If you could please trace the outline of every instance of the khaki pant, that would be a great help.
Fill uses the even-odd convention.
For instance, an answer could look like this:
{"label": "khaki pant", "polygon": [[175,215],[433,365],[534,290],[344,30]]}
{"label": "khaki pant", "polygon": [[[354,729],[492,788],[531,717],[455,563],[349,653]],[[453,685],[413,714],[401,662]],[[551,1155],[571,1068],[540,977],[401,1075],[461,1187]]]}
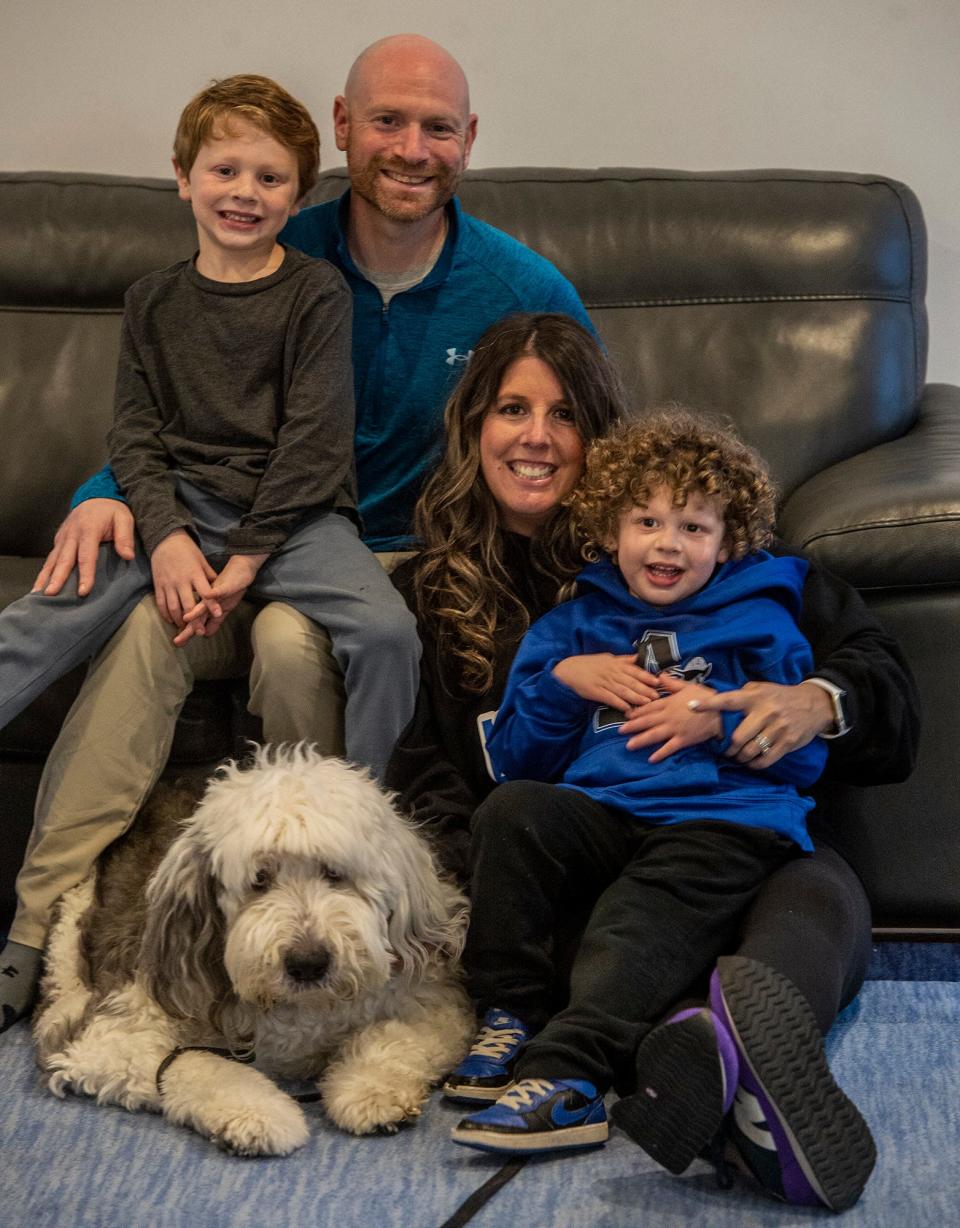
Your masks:
{"label": "khaki pant", "polygon": [[[44,946],[52,906],[62,893],[85,878],[101,852],[126,830],[166,765],[178,715],[196,679],[237,678],[250,669],[250,711],[262,718],[266,742],[310,740],[325,754],[343,755],[343,682],[325,630],[290,607],[275,602],[259,610],[243,602],[211,639],[192,639],[183,650],[172,645],[172,628],[162,621],[152,596],[143,599],[112,639],[92,661],[86,679],[45,765],[36,801],[35,818],[23,867],[17,879],[18,908],[8,937],[36,949]],[[399,552],[377,556],[388,572],[408,555]]]}

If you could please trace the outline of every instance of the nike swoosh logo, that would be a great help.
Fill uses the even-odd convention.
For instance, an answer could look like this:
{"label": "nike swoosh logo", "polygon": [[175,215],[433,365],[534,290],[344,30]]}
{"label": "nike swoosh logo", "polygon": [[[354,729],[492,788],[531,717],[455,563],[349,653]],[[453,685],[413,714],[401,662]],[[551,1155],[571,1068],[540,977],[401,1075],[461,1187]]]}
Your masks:
{"label": "nike swoosh logo", "polygon": [[576,1124],[584,1119],[588,1114],[591,1106],[588,1104],[575,1110],[569,1110],[563,1102],[557,1102],[554,1106],[550,1117],[555,1124],[561,1126],[567,1126]]}

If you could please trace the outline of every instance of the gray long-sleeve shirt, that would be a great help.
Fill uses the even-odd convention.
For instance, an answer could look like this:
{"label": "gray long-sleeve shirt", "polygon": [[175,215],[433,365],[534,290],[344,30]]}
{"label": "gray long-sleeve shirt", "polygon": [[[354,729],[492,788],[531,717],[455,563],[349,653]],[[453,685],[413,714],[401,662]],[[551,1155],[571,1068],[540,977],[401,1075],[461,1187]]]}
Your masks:
{"label": "gray long-sleeve shirt", "polygon": [[238,524],[227,536],[228,553],[268,553],[282,545],[303,513],[324,508],[355,509],[356,497],[353,468],[354,402],[351,356],[351,295],[341,274],[330,264],[288,248],[277,272],[249,283],[221,283],[204,278],[188,260],[139,280],[127,292],[118,369],[114,422],[108,437],[110,463],[134,513],[147,552],[178,527],[190,527],[190,517],[174,497],[173,470],[207,492],[238,507]]}

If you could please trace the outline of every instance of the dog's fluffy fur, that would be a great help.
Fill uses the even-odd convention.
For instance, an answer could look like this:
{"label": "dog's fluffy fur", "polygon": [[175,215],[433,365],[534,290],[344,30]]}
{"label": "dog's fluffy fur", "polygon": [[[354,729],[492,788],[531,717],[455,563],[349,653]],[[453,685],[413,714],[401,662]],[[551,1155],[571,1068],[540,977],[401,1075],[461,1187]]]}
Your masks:
{"label": "dog's fluffy fur", "polygon": [[256,1066],[286,1077],[316,1076],[327,1114],[341,1129],[358,1134],[391,1129],[418,1115],[432,1085],[460,1059],[472,1036],[473,1016],[454,969],[466,929],[465,897],[438,876],[427,846],[365,773],[302,747],[258,751],[249,770],[230,764],[209,784],[197,810],[170,842],[171,810],[184,816],[182,796],[148,808],[119,847],[104,857],[94,875],[63,897],[48,947],[42,1002],[34,1024],[39,1060],[57,1096],[75,1090],[130,1109],[157,1110],[240,1154],[287,1154],[307,1142],[308,1128],[301,1108],[258,1069],[205,1051],[186,1051],[168,1066],[157,1091],[157,1065],[178,1046],[209,1045],[256,1053]]}

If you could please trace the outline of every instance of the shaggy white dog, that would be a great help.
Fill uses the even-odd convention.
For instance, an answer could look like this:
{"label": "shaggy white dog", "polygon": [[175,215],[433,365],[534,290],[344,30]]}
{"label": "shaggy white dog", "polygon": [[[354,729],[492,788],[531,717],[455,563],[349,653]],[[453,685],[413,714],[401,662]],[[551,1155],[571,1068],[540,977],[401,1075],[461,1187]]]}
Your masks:
{"label": "shaggy white dog", "polygon": [[[431,1087],[462,1057],[475,1023],[453,967],[462,947],[468,909],[464,897],[437,875],[429,849],[365,773],[300,746],[257,753],[252,769],[227,766],[209,785],[198,809],[169,844],[170,803],[147,809],[119,850],[104,858],[92,877],[64,897],[48,948],[43,1004],[34,1027],[39,1059],[53,1093],[80,1092],[123,1107],[159,1111],[239,1154],[287,1154],[307,1142],[308,1128],[302,1109],[259,1069],[192,1045],[255,1053],[256,1066],[286,1077],[316,1076],[326,1111],[338,1126],[357,1135],[387,1129],[418,1115]],[[143,890],[144,860],[151,852],[162,859]],[[178,1051],[158,1077],[159,1064]]]}

